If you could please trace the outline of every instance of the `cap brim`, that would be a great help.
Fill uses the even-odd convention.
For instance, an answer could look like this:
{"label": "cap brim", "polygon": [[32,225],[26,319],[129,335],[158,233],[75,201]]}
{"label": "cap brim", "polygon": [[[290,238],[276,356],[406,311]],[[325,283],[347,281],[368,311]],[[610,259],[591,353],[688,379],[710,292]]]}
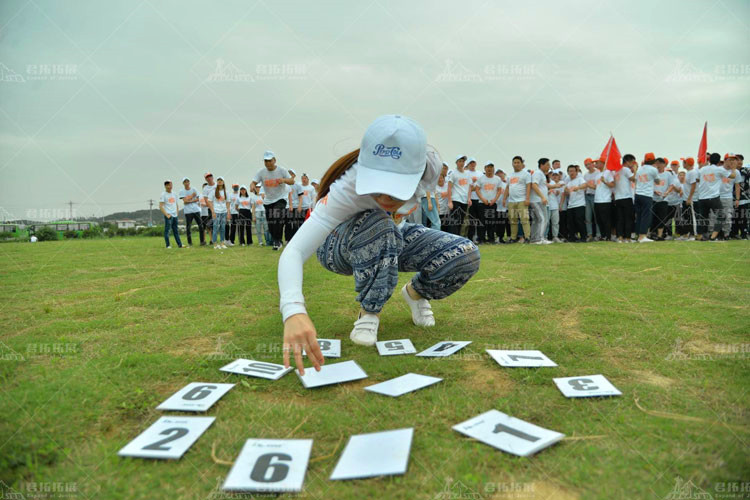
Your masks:
{"label": "cap brim", "polygon": [[355,190],[358,195],[379,194],[385,194],[397,199],[405,201],[410,199],[414,194],[419,182],[422,178],[423,172],[412,174],[402,174],[370,169],[358,163]]}

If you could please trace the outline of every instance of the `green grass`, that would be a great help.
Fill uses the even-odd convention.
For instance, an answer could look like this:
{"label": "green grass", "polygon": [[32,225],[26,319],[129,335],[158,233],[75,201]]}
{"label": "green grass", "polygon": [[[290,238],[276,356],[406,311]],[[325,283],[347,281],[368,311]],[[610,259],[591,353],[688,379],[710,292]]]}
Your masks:
{"label": "green grass", "polygon": [[[407,356],[379,357],[374,349],[355,346],[347,338],[357,311],[352,278],[327,273],[313,258],[306,264],[305,295],[320,338],[342,338],[342,360],[356,359],[369,375],[365,381],[306,391],[293,373],[275,382],[222,373],[217,369],[228,361],[210,357],[216,351],[280,363],[281,325],[276,282],[277,254],[266,248],[164,250],[161,238],[123,239],[0,244],[1,354],[0,480],[21,492],[27,483],[73,483],[79,498],[208,498],[223,479],[247,438],[311,438],[315,441],[303,491],[312,498],[433,498],[449,486],[486,498],[665,498],[680,476],[713,493],[716,483],[747,480],[750,434],[748,430],[750,264],[748,242],[560,245],[483,247],[480,273],[454,296],[433,304],[438,326],[428,331],[412,326],[406,306],[396,294],[382,314],[380,339],[411,338],[419,351],[441,340],[473,340],[460,354],[438,361]],[[119,458],[115,453],[161,415],[154,407],[178,389],[193,381],[239,383],[207,413],[218,419],[179,462]],[[416,430],[406,476],[332,482],[327,480],[349,435],[413,426]],[[457,434],[450,426],[493,408],[572,437],[530,458],[514,457]],[[618,398],[570,400],[558,393],[552,377],[604,373],[624,394]],[[445,378],[441,384],[395,399],[366,392],[362,387],[412,371]],[[560,365],[556,368],[503,369],[484,353],[485,348],[540,349]],[[687,420],[649,414],[636,407],[635,396],[644,409],[696,418]],[[9,360],[10,349],[25,359]]]}

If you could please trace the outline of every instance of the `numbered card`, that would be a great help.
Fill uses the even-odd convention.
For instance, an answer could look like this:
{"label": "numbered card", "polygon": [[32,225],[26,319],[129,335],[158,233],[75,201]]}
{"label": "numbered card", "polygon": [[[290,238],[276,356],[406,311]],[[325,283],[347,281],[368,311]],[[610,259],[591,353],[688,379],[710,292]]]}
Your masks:
{"label": "numbered card", "polygon": [[582,397],[615,396],[620,396],[622,393],[615,387],[601,374],[596,375],[560,378],[554,378],[553,380],[563,395],[569,398]]}
{"label": "numbered card", "polygon": [[311,367],[305,370],[304,376],[300,375],[298,371],[294,371],[300,379],[305,388],[312,388],[362,379],[368,376],[354,360],[344,362],[322,365],[320,372]]}
{"label": "numbered card", "polygon": [[[339,358],[341,355],[341,339],[317,339],[319,346],[324,357],[331,358]],[[305,356],[307,355],[303,348],[302,354]]]}
{"label": "numbered card", "polygon": [[449,356],[455,353],[471,343],[471,341],[442,341],[419,353],[415,356],[430,357],[444,357]]}
{"label": "numbered card", "polygon": [[412,373],[407,374],[381,383],[365,387],[365,390],[381,394],[388,396],[397,397],[402,395],[434,384],[443,380],[442,378],[428,376]]}
{"label": "numbered card", "polygon": [[195,382],[187,385],[171,396],[157,407],[158,410],[188,411],[205,412],[217,401],[232,388],[236,384],[215,383]]}
{"label": "numbered card", "polygon": [[294,369],[292,367],[286,368],[282,365],[278,364],[244,359],[238,359],[220,368],[221,371],[232,373],[245,375],[273,380],[277,380]]}
{"label": "numbered card", "polygon": [[179,459],[206,430],[214,421],[216,417],[173,417],[163,416],[119,451],[118,456],[163,459]]}
{"label": "numbered card", "polygon": [[269,492],[297,492],[301,491],[307,468],[313,442],[309,439],[248,439],[234,463],[222,487],[225,491]]}
{"label": "numbered card", "polygon": [[352,436],[346,446],[330,478],[332,480],[338,480],[364,478],[388,475],[405,474],[408,466],[408,462],[413,433],[413,428],[400,429]]}
{"label": "numbered card", "polygon": [[378,351],[381,356],[408,354],[415,354],[416,350],[409,339],[401,339],[399,340],[378,341],[376,344]]}
{"label": "numbered card", "polygon": [[485,351],[499,364],[504,367],[556,367],[557,365],[540,351],[536,350],[491,350],[489,349]]}
{"label": "numbered card", "polygon": [[497,410],[493,409],[469,420],[453,426],[454,430],[508,453],[520,456],[529,456],[561,440],[564,434],[549,430],[507,415]]}

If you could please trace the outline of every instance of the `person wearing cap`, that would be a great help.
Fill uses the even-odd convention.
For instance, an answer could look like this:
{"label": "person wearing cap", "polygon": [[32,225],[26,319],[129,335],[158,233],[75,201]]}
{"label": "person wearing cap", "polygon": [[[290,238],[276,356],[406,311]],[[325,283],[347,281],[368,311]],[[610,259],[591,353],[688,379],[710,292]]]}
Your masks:
{"label": "person wearing cap", "polygon": [[201,245],[205,245],[203,224],[201,218],[201,208],[199,203],[200,197],[196,189],[191,187],[189,178],[185,177],[182,180],[183,188],[179,193],[179,197],[183,202],[183,209],[186,225],[186,232],[188,243],[187,247],[192,246],[191,226],[194,219],[198,228]]}
{"label": "person wearing cap", "polygon": [[549,216],[547,207],[548,203],[547,194],[548,196],[548,185],[547,174],[550,169],[550,163],[548,158],[540,158],[538,161],[538,168],[531,172],[531,182],[530,203],[532,219],[531,226],[530,242],[536,244],[548,244],[553,243],[546,239],[545,230],[547,226]]}
{"label": "person wearing cap", "polygon": [[236,200],[237,210],[238,212],[237,217],[238,241],[241,247],[252,245],[252,202],[247,185],[241,185]]}
{"label": "person wearing cap", "polygon": [[230,209],[229,213],[231,218],[227,222],[225,233],[225,244],[228,246],[233,246],[236,238],[237,226],[239,219],[239,208],[237,202],[240,188],[239,184],[234,183],[232,186],[232,190],[229,194]]}
{"label": "person wearing cap", "polygon": [[631,154],[625,154],[622,159],[624,167],[614,173],[615,182],[614,190],[614,206],[616,214],[615,220],[616,224],[615,231],[618,243],[631,242],[631,235],[633,231],[634,214],[633,203],[633,188],[631,182],[635,177],[635,170],[637,166],[637,162],[635,156]]}
{"label": "person wearing cap", "polygon": [[285,168],[278,166],[273,151],[265,151],[263,158],[265,166],[257,172],[251,184],[251,190],[258,184],[262,184],[265,193],[264,206],[273,242],[273,250],[279,250],[282,246],[282,241],[287,204],[287,186],[293,184],[294,180]]}
{"label": "person wearing cap", "polygon": [[164,183],[165,190],[160,197],[159,208],[164,216],[164,237],[167,249],[171,249],[169,234],[171,229],[175,240],[179,248],[183,248],[179,234],[178,225],[178,209],[175,195],[172,191],[172,181],[167,179]]}
{"label": "person wearing cap", "polygon": [[[530,204],[531,180],[531,176],[525,168],[522,156],[514,156],[512,162],[514,172],[509,175],[506,188],[503,197],[503,204],[507,206],[511,235],[509,243],[525,242],[525,237],[529,237],[531,233],[530,228],[528,208]],[[520,222],[524,236],[518,238],[518,228]]]}
{"label": "person wearing cap", "polygon": [[488,162],[484,167],[485,173],[480,176],[474,185],[474,189],[478,198],[478,206],[479,224],[477,228],[477,237],[478,243],[483,244],[488,243],[495,244],[496,216],[497,212],[496,210],[497,202],[503,192],[500,188],[502,181],[494,173],[495,168],[493,162]]}
{"label": "person wearing cap", "polygon": [[588,186],[585,191],[585,225],[587,233],[586,240],[591,242],[595,237],[600,237],[601,234],[596,224],[595,203],[595,190],[597,181],[601,173],[597,168],[597,161],[587,157],[584,161],[584,166],[587,171],[582,177]]}
{"label": "person wearing cap", "polygon": [[[739,201],[739,196],[741,177],[738,173],[733,179],[728,177],[723,178],[720,188],[720,201],[722,208],[720,213],[721,219],[721,235],[722,239],[729,239],[732,227],[732,223],[735,217],[735,201]],[[723,168],[729,171],[736,169],[737,157],[733,154],[726,154]]]}
{"label": "person wearing cap", "polygon": [[568,201],[567,214],[566,220],[568,225],[567,238],[568,242],[586,242],[587,236],[585,222],[585,209],[586,205],[585,194],[588,184],[581,173],[578,165],[569,165],[567,169],[568,177],[568,181],[566,182],[563,196]]}
{"label": "person wearing cap", "polygon": [[648,152],[644,157],[643,163],[635,172],[636,181],[634,203],[634,208],[636,216],[635,223],[635,231],[638,236],[638,243],[644,243],[654,242],[653,240],[647,237],[652,218],[652,209],[654,198],[654,184],[659,173],[654,164],[656,160],[654,153]]}
{"label": "person wearing cap", "polygon": [[448,206],[449,208],[449,213],[445,231],[457,235],[460,233],[470,200],[469,193],[469,189],[471,182],[471,177],[469,172],[465,170],[465,166],[466,156],[459,156],[456,160],[456,169],[449,172],[446,180],[448,184],[449,196]]}
{"label": "person wearing cap", "polygon": [[316,190],[311,184],[309,177],[306,173],[303,173],[301,177],[301,182],[302,196],[300,202],[300,221],[299,223],[300,227],[309,216],[312,205],[316,195]]}
{"label": "person wearing cap", "polygon": [[349,337],[358,345],[373,346],[377,339],[380,313],[397,286],[399,272],[417,272],[401,291],[401,296],[408,306],[415,325],[427,327],[436,324],[429,301],[447,297],[460,289],[479,270],[480,258],[478,247],[465,238],[404,221],[418,203],[415,195],[421,182],[423,190],[435,182],[442,162],[436,151],[428,147],[422,126],[410,119],[399,115],[385,115],[376,119],[365,132],[360,148],[337,159],[323,177],[315,209],[283,252],[279,261],[280,307],[284,324],[284,365],[289,366],[291,352],[302,375],[304,371],[301,353],[303,348],[317,371],[324,360],[316,340],[316,330],[306,310],[302,290],[303,264],[314,252],[325,269],[340,274],[353,276],[361,310]]}
{"label": "person wearing cap", "polygon": [[729,169],[718,165],[721,160],[720,154],[716,153],[711,153],[709,160],[710,164],[700,169],[699,191],[699,195],[701,199],[701,216],[700,220],[702,224],[699,230],[699,235],[701,240],[706,240],[709,236],[711,241],[717,241],[720,228],[720,224],[716,224],[720,220],[722,209],[722,204],[720,198],[721,186],[724,178],[732,180],[736,178],[736,171],[733,159],[735,157],[728,158],[728,163]]}
{"label": "person wearing cap", "polygon": [[208,233],[212,233],[214,217],[213,216],[213,212],[210,207],[208,201],[210,192],[215,189],[215,181],[212,172],[207,172],[204,176],[206,183],[204,183],[201,199],[201,204],[206,206],[205,213],[202,209],[201,215],[203,222],[204,228]]}
{"label": "person wearing cap", "polygon": [[207,202],[212,213],[213,224],[212,233],[212,243],[215,249],[226,249],[227,247],[224,242],[225,234],[225,228],[227,220],[231,219],[230,204],[223,177],[219,176],[216,180],[216,184],[214,188],[209,191]]}

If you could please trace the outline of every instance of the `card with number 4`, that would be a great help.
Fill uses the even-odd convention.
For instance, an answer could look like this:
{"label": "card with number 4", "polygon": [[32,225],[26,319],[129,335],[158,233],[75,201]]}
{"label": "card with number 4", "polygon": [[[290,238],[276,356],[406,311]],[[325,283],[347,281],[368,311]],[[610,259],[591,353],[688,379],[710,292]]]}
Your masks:
{"label": "card with number 4", "polygon": [[165,416],[160,418],[153,424],[119,451],[118,456],[161,459],[179,459],[206,430],[214,421],[216,417],[169,417]]}
{"label": "card with number 4", "polygon": [[556,367],[556,364],[540,351],[536,350],[491,350],[489,349],[485,351],[501,366],[506,367]]}
{"label": "card with number 4", "polygon": [[[337,358],[341,357],[341,339],[317,339],[321,352],[325,358]],[[308,356],[304,348],[302,352],[302,356]]]}
{"label": "card with number 4", "polygon": [[601,374],[575,377],[555,378],[553,379],[558,388],[564,396],[569,398],[584,397],[619,396],[623,394]]}
{"label": "card with number 4", "polygon": [[530,456],[564,438],[564,434],[549,430],[510,416],[494,409],[452,427],[454,430],[508,453],[520,456]]}
{"label": "card with number 4", "polygon": [[244,359],[238,359],[220,368],[220,371],[273,380],[277,380],[294,369],[292,367],[286,368],[282,365],[278,364]]}

